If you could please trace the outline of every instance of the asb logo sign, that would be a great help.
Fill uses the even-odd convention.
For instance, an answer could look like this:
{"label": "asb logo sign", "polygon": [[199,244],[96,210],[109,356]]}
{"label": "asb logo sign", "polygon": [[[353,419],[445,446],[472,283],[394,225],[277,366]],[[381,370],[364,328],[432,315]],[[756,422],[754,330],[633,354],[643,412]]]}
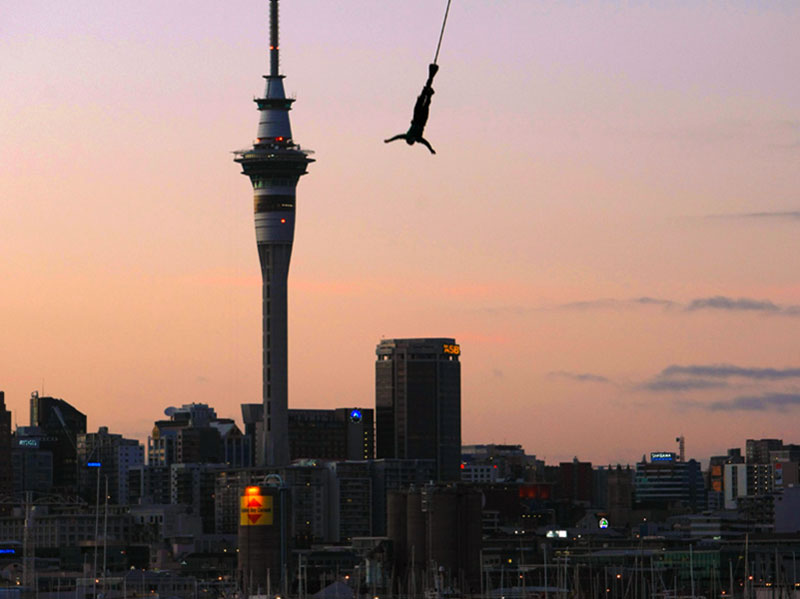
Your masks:
{"label": "asb logo sign", "polygon": [[248,487],[245,491],[245,495],[240,498],[240,526],[260,526],[273,524],[273,500],[272,496],[262,496],[258,487]]}

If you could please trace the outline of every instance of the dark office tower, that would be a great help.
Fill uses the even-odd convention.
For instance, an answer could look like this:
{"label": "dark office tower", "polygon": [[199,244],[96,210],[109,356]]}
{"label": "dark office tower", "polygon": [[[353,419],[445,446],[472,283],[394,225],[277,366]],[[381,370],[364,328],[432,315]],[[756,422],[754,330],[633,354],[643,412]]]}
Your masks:
{"label": "dark office tower", "polygon": [[260,115],[257,137],[252,148],[235,152],[235,161],[241,164],[244,174],[250,178],[254,191],[255,230],[262,275],[263,403],[264,407],[263,422],[264,434],[260,435],[261,443],[256,453],[259,465],[282,466],[289,462],[288,426],[287,421],[288,400],[287,377],[287,280],[293,241],[295,221],[295,190],[299,177],[306,173],[307,165],[314,160],[293,141],[288,113],[294,100],[286,97],[283,85],[283,75],[279,74],[278,0],[271,0],[270,31],[270,74],[265,76],[266,89],[263,97],[255,99]]}
{"label": "dark office tower", "polygon": [[40,447],[53,453],[53,488],[58,492],[76,493],[78,480],[77,447],[78,434],[86,433],[86,416],[64,400],[51,397],[40,397],[37,392],[33,392],[30,401],[30,425],[39,427],[44,435],[44,439]]}
{"label": "dark office tower", "polygon": [[13,486],[11,459],[11,412],[6,409],[4,396],[4,392],[0,390],[0,496],[10,494]]}
{"label": "dark office tower", "polygon": [[381,341],[376,350],[376,417],[378,458],[417,459],[435,459],[438,481],[458,480],[460,476],[461,429],[460,424],[460,347],[451,338],[428,338],[424,339],[390,339]]}
{"label": "dark office tower", "polygon": [[314,409],[290,409],[288,421],[290,444],[290,454],[292,460],[307,458],[311,459],[340,460],[368,460],[374,458],[374,430],[372,409],[354,407],[330,410]]}

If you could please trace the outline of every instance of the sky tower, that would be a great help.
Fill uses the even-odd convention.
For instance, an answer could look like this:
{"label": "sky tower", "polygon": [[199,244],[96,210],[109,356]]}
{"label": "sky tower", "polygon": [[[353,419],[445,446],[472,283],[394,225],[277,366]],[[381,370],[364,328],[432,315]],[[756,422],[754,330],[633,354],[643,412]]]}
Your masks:
{"label": "sky tower", "polygon": [[263,428],[257,453],[258,466],[281,466],[289,464],[288,423],[287,328],[287,281],[295,227],[295,191],[299,177],[306,173],[308,164],[314,161],[293,141],[288,113],[294,100],[285,96],[282,76],[279,72],[279,35],[278,0],[270,0],[270,69],[263,97],[255,99],[260,116],[257,135],[252,148],[235,152],[235,159],[242,167],[242,172],[250,178],[254,192],[255,231],[262,274],[262,328]]}

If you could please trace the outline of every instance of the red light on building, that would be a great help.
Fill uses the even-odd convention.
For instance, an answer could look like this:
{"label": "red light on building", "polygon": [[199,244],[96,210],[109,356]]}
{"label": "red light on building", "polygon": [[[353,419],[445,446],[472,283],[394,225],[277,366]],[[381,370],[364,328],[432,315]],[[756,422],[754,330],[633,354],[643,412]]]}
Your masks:
{"label": "red light on building", "polygon": [[536,483],[532,484],[524,484],[519,486],[519,497],[522,499],[533,499],[546,500],[551,498],[551,486],[548,484],[539,484]]}

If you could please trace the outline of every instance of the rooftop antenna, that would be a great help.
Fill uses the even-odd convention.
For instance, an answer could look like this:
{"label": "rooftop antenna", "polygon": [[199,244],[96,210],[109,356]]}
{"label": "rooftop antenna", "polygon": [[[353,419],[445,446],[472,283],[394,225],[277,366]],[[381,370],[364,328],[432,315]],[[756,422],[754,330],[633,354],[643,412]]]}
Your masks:
{"label": "rooftop antenna", "polygon": [[684,463],[685,459],[685,439],[683,435],[678,436],[680,437],[676,437],[675,441],[679,444],[679,461]]}

